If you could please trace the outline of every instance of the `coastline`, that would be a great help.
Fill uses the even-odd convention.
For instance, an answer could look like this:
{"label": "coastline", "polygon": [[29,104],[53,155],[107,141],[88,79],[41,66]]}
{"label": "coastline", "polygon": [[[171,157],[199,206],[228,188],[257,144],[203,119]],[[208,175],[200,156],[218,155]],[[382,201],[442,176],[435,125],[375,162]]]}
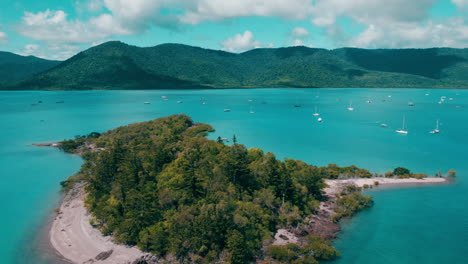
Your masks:
{"label": "coastline", "polygon": [[326,195],[329,196],[334,195],[339,192],[347,185],[354,185],[357,187],[364,187],[365,184],[370,187],[387,186],[403,186],[418,185],[437,184],[446,183],[449,181],[447,178],[439,177],[428,177],[420,179],[412,178],[402,178],[404,179],[396,178],[372,177],[374,178],[361,178],[347,179],[325,180],[328,187],[324,189]]}
{"label": "coastline", "polygon": [[49,234],[50,245],[60,256],[72,263],[116,263],[132,263],[146,257],[148,254],[142,252],[135,247],[129,247],[122,245],[118,245],[112,241],[112,237],[108,236],[106,237],[101,234],[99,230],[91,226],[90,221],[90,216],[84,205],[84,188],[83,184],[77,184],[74,188],[68,192],[61,203],[60,210],[56,215],[50,227]]}
{"label": "coastline", "polygon": [[[142,252],[138,248],[119,245],[113,242],[112,237],[108,236],[103,236],[98,229],[94,228],[89,222],[90,216],[84,205],[84,188],[83,184],[77,183],[75,187],[66,194],[61,204],[60,209],[50,226],[49,237],[51,247],[61,256],[72,263],[111,263],[115,264],[122,263],[139,263],[139,261],[145,260],[149,263],[156,263],[155,257],[147,253]],[[340,230],[338,225],[332,221],[333,211],[335,204],[336,195],[347,185],[353,185],[361,187],[365,184],[375,186],[374,184],[377,180],[379,185],[395,185],[404,186],[418,184],[438,184],[448,182],[446,178],[403,179],[383,178],[356,178],[358,179],[330,180],[325,180],[328,186],[324,190],[328,200],[320,203],[320,208],[317,214],[310,221],[312,233],[318,235],[332,239],[336,237],[336,233]],[[282,229],[278,232],[284,232]],[[282,243],[278,241],[275,243]]]}
{"label": "coastline", "polygon": [[422,179],[410,178],[406,179],[392,178],[374,177],[372,178],[362,178],[340,179],[326,179],[325,182],[328,186],[324,190],[325,201],[321,201],[316,214],[311,217],[309,222],[310,226],[310,234],[316,235],[328,240],[332,240],[336,238],[341,229],[338,223],[333,220],[334,215],[336,214],[335,210],[338,206],[336,202],[340,194],[346,187],[350,185],[363,188],[364,184],[370,187],[368,188],[391,187],[399,187],[418,186],[434,184],[442,184],[450,182],[447,178],[427,177]]}

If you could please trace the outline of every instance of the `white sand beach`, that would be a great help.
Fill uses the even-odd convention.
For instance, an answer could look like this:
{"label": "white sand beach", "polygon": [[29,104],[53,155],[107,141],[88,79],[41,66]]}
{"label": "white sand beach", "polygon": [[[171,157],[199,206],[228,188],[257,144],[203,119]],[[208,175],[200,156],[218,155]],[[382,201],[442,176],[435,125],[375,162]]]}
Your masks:
{"label": "white sand beach", "polygon": [[[83,186],[78,186],[67,194],[60,208],[60,211],[54,219],[50,232],[50,240],[51,244],[56,251],[65,258],[73,263],[110,263],[114,264],[127,263],[131,263],[140,258],[149,255],[134,247],[129,247],[118,245],[113,242],[111,237],[106,237],[101,234],[99,230],[91,226],[90,221],[90,216],[85,207],[83,201],[84,195]],[[379,185],[401,185],[443,183],[448,180],[444,178],[405,179],[383,178],[358,178],[354,179],[325,180],[328,186],[325,190],[326,195],[331,196],[341,191],[346,185],[355,185],[361,187],[365,184],[375,186],[375,182],[379,182]],[[322,202],[321,209],[332,212],[331,208],[326,208]],[[286,234],[278,232],[277,236]]]}
{"label": "white sand beach", "polygon": [[421,179],[411,178],[402,179],[396,178],[391,178],[376,177],[372,178],[365,178],[345,179],[329,180],[325,180],[328,186],[325,190],[326,195],[330,195],[342,191],[343,186],[350,185],[354,185],[359,187],[363,187],[365,185],[376,186],[375,182],[378,182],[378,185],[404,185],[425,184],[429,184],[444,183],[448,181],[446,178],[434,177],[429,177]]}
{"label": "white sand beach", "polygon": [[114,244],[111,237],[105,237],[95,228],[93,228],[89,222],[90,216],[84,206],[83,197],[83,188],[79,187],[69,192],[62,203],[60,210],[54,220],[49,234],[51,243],[54,249],[65,258],[73,263],[110,263],[114,264],[127,263],[131,263],[139,257],[147,255],[135,247],[128,247]]}

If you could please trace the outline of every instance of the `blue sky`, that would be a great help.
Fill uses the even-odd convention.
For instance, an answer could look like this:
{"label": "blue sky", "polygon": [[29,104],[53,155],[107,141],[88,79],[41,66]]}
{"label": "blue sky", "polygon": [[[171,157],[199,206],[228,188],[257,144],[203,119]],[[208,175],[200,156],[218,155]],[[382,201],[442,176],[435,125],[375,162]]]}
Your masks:
{"label": "blue sky", "polygon": [[468,0],[238,0],[234,1],[220,0],[29,0],[2,0],[0,4],[0,50],[9,51],[24,55],[32,55],[52,59],[66,59],[80,51],[109,40],[119,40],[137,46],[152,46],[163,43],[180,43],[214,49],[221,49],[233,52],[240,52],[259,47],[276,47],[300,45],[332,49],[345,46],[368,48],[422,48],[438,46],[465,48],[468,43]]}

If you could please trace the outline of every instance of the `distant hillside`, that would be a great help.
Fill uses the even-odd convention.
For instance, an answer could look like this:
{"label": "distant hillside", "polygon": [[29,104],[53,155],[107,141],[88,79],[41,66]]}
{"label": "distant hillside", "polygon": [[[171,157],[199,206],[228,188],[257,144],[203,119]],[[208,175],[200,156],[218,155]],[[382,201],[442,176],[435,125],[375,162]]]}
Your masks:
{"label": "distant hillside", "polygon": [[3,89],[78,90],[91,89],[162,89],[280,87],[416,87],[439,88],[468,88],[468,49],[435,48],[429,49],[386,49],[372,50],[349,48],[330,50],[302,47],[296,47],[269,49],[256,49],[239,54],[175,44],[165,44],[147,48],[140,48],[113,41],[105,43],[82,52],[51,69],[26,79],[7,85]]}
{"label": "distant hillside", "polygon": [[5,52],[0,52],[0,83],[15,81],[30,77],[35,74],[41,72],[48,70],[60,63],[60,61],[55,61],[47,60],[39,58],[32,56],[21,56],[13,53]]}

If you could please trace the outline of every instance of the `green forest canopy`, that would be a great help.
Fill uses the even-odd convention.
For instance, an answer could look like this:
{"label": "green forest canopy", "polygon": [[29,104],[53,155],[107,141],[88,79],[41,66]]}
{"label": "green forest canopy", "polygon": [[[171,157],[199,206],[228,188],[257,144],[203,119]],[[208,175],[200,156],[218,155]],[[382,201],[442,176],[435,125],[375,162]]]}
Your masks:
{"label": "green forest canopy", "polygon": [[[149,89],[240,88],[330,87],[334,88],[345,87],[372,88],[376,87],[403,88],[468,88],[468,49],[435,48],[427,49],[369,49],[343,48],[331,50],[304,47],[266,48],[255,49],[239,54],[216,50],[212,50],[177,44],[163,44],[152,47],[141,48],[114,41],[95,46],[76,55],[52,68],[44,68],[37,74],[26,75],[20,81],[7,83],[0,89],[17,90],[34,90]],[[5,75],[15,75],[14,68],[4,67]],[[0,67],[3,62],[0,55]]]}
{"label": "green forest canopy", "polygon": [[[178,259],[201,263],[211,263],[216,260],[224,260],[231,263],[248,263],[256,259],[271,257],[279,261],[285,258],[294,263],[317,263],[316,259],[330,259],[339,255],[328,241],[312,236],[309,244],[302,248],[296,245],[293,252],[272,246],[265,252],[262,248],[272,237],[278,228],[290,228],[300,224],[317,209],[325,186],[323,178],[334,178],[344,174],[351,176],[372,177],[369,171],[352,166],[340,167],[333,165],[319,168],[294,159],[279,160],[271,153],[265,153],[259,149],[247,149],[241,144],[228,145],[204,138],[212,130],[212,126],[193,122],[187,115],[175,115],[154,120],[120,127],[102,134],[92,133],[88,136],[62,142],[62,148],[69,152],[77,152],[86,143],[105,150],[96,152],[88,151],[83,156],[85,161],[77,177],[87,182],[87,192],[86,205],[93,215],[92,224],[98,227],[105,235],[113,235],[118,242],[137,246],[143,250],[161,256],[173,256]],[[359,210],[371,204],[370,198],[354,193],[341,202],[353,210]],[[349,210],[340,214],[352,215]],[[75,179],[71,179],[63,185],[69,184]],[[284,257],[281,252],[290,252]]]}

